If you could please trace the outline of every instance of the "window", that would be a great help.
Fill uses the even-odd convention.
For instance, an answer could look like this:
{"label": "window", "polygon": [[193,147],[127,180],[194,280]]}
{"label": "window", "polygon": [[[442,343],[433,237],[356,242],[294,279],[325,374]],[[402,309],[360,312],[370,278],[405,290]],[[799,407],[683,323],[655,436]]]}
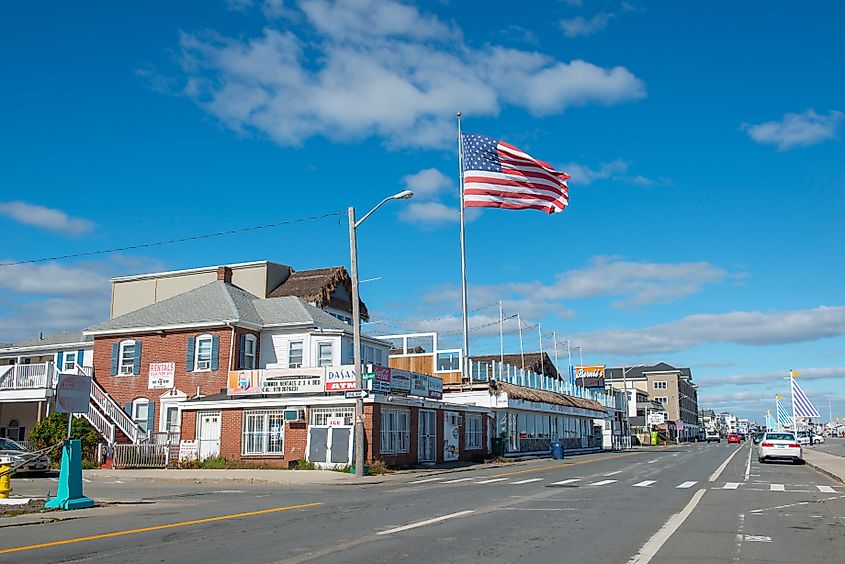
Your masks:
{"label": "window", "polygon": [[256,343],[256,338],[252,335],[246,335],[244,342],[244,358],[243,369],[255,369]]}
{"label": "window", "polygon": [[653,399],[656,401],[661,402],[659,403],[666,405],[664,404],[668,403],[668,397],[666,396],[657,396]]}
{"label": "window", "polygon": [[178,415],[178,407],[171,406],[166,408],[166,421],[165,419],[166,426],[165,431],[169,433],[178,433],[180,430],[180,423]]}
{"label": "window", "polygon": [[211,370],[213,342],[213,337],[209,335],[203,335],[196,338],[196,342],[195,363],[194,367],[195,371],[204,371]]}
{"label": "window", "polygon": [[353,425],[354,407],[329,407],[327,408],[311,408],[309,411],[310,421],[310,425],[319,426],[327,426],[330,418],[344,418],[344,425],[349,426]]}
{"label": "window", "polygon": [[409,433],[410,411],[402,409],[383,409],[381,412],[381,454],[396,454],[409,452]]}
{"label": "window", "polygon": [[466,432],[465,437],[467,450],[476,449],[481,449],[482,443],[482,415],[467,415],[465,419],[466,421]]}
{"label": "window", "polygon": [[656,389],[667,389],[667,382],[665,381],[654,381],[653,384],[653,388]]}
{"label": "window", "polygon": [[67,352],[64,356],[64,362],[63,371],[71,371],[75,369],[77,363],[76,359],[77,353],[73,352]]}
{"label": "window", "polygon": [[136,353],[136,345],[135,341],[124,341],[120,344],[119,361],[119,369],[118,374],[125,375],[130,375],[134,373],[134,369]]}
{"label": "window", "polygon": [[289,345],[288,368],[301,368],[303,363],[303,341],[291,341]]}
{"label": "window", "polygon": [[430,353],[434,351],[434,337],[431,335],[420,335],[416,336],[408,336],[406,339],[406,348],[407,354],[411,354]]}
{"label": "window", "polygon": [[148,430],[148,424],[150,408],[150,403],[148,399],[144,398],[138,398],[133,401],[131,413],[133,421],[141,427],[146,433]]}
{"label": "window", "polygon": [[445,352],[438,352],[437,357],[437,362],[436,371],[460,371],[460,351],[447,351]]}
{"label": "window", "polygon": [[332,366],[333,362],[332,353],[332,343],[318,343],[318,366],[321,367],[328,366]]}
{"label": "window", "polygon": [[243,413],[242,455],[284,455],[284,423],[283,410],[250,410]]}

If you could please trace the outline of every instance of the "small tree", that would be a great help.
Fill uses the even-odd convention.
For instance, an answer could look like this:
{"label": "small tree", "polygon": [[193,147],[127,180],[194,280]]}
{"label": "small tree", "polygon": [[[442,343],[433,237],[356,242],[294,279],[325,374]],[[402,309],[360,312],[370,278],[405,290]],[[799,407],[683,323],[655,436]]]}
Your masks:
{"label": "small tree", "polygon": [[[68,413],[52,413],[50,416],[33,425],[29,434],[30,441],[35,449],[46,448],[62,442],[67,438],[68,430]],[[74,417],[72,423],[71,438],[80,440],[84,459],[93,460],[95,456],[96,445],[100,440],[100,436],[97,430],[86,419]],[[51,452],[50,457],[53,462],[61,462],[61,448],[56,448]]]}

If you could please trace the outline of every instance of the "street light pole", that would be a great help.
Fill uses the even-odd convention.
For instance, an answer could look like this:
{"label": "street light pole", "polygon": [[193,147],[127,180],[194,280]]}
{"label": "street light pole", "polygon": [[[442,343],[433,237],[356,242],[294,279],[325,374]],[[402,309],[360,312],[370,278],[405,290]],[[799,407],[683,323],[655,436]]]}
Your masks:
{"label": "street light pole", "polygon": [[[387,201],[397,199],[408,199],[414,196],[411,190],[405,190],[384,199],[360,219],[356,221],[355,207],[348,207],[350,251],[350,271],[352,291],[353,347],[353,355],[356,389],[363,390],[363,380],[361,354],[361,328],[357,244],[357,228],[373,213]],[[354,464],[356,477],[362,477],[364,472],[364,460],[365,456],[364,441],[365,432],[364,425],[364,412],[363,397],[356,398],[354,421],[355,432],[354,441]]]}

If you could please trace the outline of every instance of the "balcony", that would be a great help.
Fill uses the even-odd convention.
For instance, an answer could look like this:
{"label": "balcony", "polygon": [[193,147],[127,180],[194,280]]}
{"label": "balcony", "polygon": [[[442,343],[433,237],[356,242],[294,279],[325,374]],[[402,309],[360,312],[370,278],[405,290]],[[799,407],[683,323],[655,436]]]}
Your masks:
{"label": "balcony", "polygon": [[56,381],[55,365],[51,363],[43,363],[39,364],[25,364],[5,366],[0,366],[0,402],[42,401],[52,397]]}

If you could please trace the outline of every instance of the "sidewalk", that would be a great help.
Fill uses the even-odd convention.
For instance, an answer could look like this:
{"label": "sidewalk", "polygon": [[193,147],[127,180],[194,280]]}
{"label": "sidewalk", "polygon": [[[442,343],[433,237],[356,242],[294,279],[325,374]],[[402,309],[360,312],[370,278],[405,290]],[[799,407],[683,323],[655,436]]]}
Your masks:
{"label": "sidewalk", "polygon": [[222,469],[140,469],[100,470],[83,470],[83,476],[87,478],[108,478],[141,480],[155,482],[186,483],[232,482],[249,483],[267,483],[285,485],[349,485],[383,483],[389,476],[368,476],[358,479],[352,474],[327,470]]}
{"label": "sidewalk", "polygon": [[840,482],[845,483],[845,458],[810,448],[806,448],[803,453],[806,464]]}

